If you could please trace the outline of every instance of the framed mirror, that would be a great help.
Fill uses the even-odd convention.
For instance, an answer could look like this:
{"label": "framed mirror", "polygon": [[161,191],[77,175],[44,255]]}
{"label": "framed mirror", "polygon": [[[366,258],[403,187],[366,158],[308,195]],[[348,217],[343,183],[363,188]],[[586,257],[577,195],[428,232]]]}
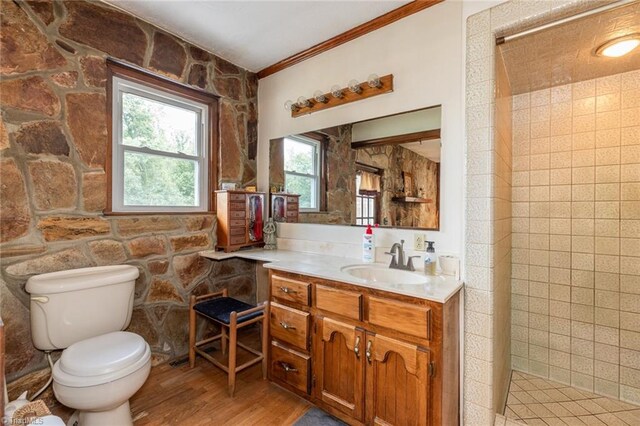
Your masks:
{"label": "framed mirror", "polygon": [[440,138],[441,106],[437,106],[407,112],[270,140],[270,157],[269,186],[272,193],[270,211],[276,221],[361,226],[377,224],[384,227],[439,230],[440,164],[441,142]]}

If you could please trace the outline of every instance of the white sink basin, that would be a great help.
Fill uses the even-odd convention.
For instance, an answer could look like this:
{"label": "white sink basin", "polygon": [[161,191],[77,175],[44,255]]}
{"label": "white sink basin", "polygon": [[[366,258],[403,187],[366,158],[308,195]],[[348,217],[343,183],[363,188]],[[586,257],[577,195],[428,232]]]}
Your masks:
{"label": "white sink basin", "polygon": [[352,276],[369,282],[373,282],[393,284],[416,285],[422,285],[427,283],[427,278],[423,276],[413,272],[394,269],[389,269],[388,266],[373,264],[357,264],[355,265],[349,265],[341,268],[341,271],[346,273]]}

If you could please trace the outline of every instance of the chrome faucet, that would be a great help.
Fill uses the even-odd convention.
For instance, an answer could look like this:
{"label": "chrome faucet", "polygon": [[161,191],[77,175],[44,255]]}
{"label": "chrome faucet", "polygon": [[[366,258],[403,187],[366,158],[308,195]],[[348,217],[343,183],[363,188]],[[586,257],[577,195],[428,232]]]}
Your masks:
{"label": "chrome faucet", "polygon": [[402,270],[415,271],[412,260],[414,258],[418,258],[421,256],[409,256],[408,261],[405,265],[404,260],[405,255],[403,247],[405,241],[402,239],[400,243],[394,243],[391,248],[390,252],[385,253],[392,256],[392,258],[389,267],[391,269],[397,269]]}

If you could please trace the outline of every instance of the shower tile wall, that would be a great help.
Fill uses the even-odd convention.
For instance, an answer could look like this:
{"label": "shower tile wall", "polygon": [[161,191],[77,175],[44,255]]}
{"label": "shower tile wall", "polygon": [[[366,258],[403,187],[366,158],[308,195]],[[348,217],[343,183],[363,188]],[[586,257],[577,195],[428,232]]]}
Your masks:
{"label": "shower tile wall", "polygon": [[512,257],[512,368],[630,402],[640,403],[640,70],[513,96]]}

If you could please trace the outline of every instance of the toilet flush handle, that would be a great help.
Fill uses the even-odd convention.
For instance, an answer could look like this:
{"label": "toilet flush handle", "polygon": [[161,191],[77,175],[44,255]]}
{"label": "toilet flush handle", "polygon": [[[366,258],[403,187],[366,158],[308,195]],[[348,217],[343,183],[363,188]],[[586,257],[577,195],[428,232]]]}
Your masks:
{"label": "toilet flush handle", "polygon": [[43,303],[47,303],[49,300],[49,298],[45,296],[31,296],[30,300],[36,302]]}

